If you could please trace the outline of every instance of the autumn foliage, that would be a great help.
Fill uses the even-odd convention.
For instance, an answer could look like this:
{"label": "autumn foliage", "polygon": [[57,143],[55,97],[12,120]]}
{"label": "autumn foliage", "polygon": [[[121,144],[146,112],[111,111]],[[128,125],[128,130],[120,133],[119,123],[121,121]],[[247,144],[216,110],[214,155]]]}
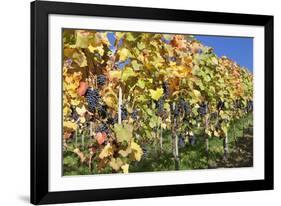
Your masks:
{"label": "autumn foliage", "polygon": [[[188,144],[195,131],[200,127],[206,139],[214,137],[223,139],[227,137],[230,124],[234,120],[242,117],[253,110],[253,77],[251,73],[226,57],[217,57],[212,48],[206,47],[190,35],[181,35],[127,32],[113,32],[114,44],[110,43],[107,32],[65,29],[63,33],[63,120],[64,166],[87,168],[89,174],[118,172],[129,173],[131,164],[138,164],[145,156],[145,145],[157,143],[162,151],[163,132],[171,130],[171,137],[174,141],[172,146],[175,158],[177,158],[178,138],[182,138],[183,144]],[[71,160],[76,157],[80,162]]]}

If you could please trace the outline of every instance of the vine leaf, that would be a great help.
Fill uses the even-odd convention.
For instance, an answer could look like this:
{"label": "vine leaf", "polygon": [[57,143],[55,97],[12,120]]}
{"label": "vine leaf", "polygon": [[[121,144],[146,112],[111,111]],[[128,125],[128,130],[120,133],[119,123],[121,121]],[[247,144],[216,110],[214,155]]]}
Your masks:
{"label": "vine leaf", "polygon": [[113,149],[111,145],[110,144],[109,142],[103,149],[100,154],[99,157],[100,159],[104,159],[106,157],[113,155]]}
{"label": "vine leaf", "polygon": [[125,124],[123,125],[119,124],[115,124],[114,127],[114,131],[116,135],[118,143],[119,141],[120,143],[126,141],[124,142],[129,142],[131,139],[133,135],[133,126],[129,124]]}
{"label": "vine leaf", "polygon": [[157,88],[156,90],[150,89],[149,92],[150,90],[150,95],[152,99],[157,101],[158,100],[159,100],[161,96],[162,96],[164,91],[163,88]]}

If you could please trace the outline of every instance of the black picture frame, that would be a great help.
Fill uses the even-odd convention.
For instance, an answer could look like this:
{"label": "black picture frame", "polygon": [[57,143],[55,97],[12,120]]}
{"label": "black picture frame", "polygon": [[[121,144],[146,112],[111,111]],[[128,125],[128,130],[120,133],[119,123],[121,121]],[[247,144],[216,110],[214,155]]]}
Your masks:
{"label": "black picture frame", "polygon": [[[269,190],[273,189],[274,181],[273,175],[274,171],[273,154],[273,16],[242,14],[210,12],[146,8],[86,4],[55,2],[35,1],[31,3],[31,169],[31,203],[36,204],[65,203],[71,202],[92,201],[139,198],[202,194],[234,192],[261,190]],[[147,19],[215,23],[264,26],[265,30],[265,45],[264,49],[265,65],[264,63],[265,74],[264,78],[265,84],[265,127],[264,166],[265,178],[261,180],[240,181],[209,183],[173,185],[107,189],[83,190],[76,190],[74,187],[72,191],[49,192],[48,187],[48,139],[49,111],[48,106],[49,102],[48,89],[48,14],[77,15],[126,18]]]}

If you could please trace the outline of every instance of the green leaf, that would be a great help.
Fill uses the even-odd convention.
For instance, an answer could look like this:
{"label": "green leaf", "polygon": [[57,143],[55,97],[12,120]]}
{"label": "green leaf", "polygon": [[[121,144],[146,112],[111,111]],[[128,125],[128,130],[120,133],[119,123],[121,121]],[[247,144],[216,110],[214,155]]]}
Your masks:
{"label": "green leaf", "polygon": [[158,88],[155,90],[150,89],[149,92],[150,90],[150,95],[152,99],[156,100],[156,101],[160,99],[160,98],[163,94],[164,90],[163,92],[163,88]]}
{"label": "green leaf", "polygon": [[145,87],[145,81],[140,79],[139,81],[138,79],[137,86],[140,87],[142,89],[146,88]]}
{"label": "green leaf", "polygon": [[135,71],[139,71],[142,66],[141,64],[137,63],[137,61],[136,60],[132,60],[132,63],[131,61],[132,66]]}
{"label": "green leaf", "polygon": [[139,42],[138,41],[137,46],[139,50],[143,50],[145,48],[145,44],[143,42]]}
{"label": "green leaf", "polygon": [[129,124],[125,124],[123,125],[119,124],[115,124],[114,127],[114,131],[116,135],[117,141],[121,143],[121,142],[126,141],[124,142],[129,142],[131,139],[133,135],[133,126]]}
{"label": "green leaf", "polygon": [[135,41],[136,39],[133,34],[132,32],[128,32],[126,35],[126,40],[129,41]]}
{"label": "green leaf", "polygon": [[130,77],[136,77],[137,75],[133,70],[131,67],[125,67],[125,68],[122,73],[122,77],[121,77],[123,81],[127,81]]}
{"label": "green leaf", "polygon": [[78,30],[76,33],[76,47],[79,48],[88,48],[89,44],[89,32],[81,31],[83,30]]}

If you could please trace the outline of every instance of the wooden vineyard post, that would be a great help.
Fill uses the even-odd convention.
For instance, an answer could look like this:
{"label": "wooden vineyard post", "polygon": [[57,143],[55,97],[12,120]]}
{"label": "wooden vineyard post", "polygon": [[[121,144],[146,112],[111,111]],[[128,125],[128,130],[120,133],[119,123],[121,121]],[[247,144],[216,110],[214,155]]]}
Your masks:
{"label": "wooden vineyard post", "polygon": [[[209,168],[209,139],[207,134],[205,134],[205,144],[206,148],[205,146],[205,151],[207,159],[207,164]],[[205,116],[205,128],[208,128],[208,118],[209,117]]]}
{"label": "wooden vineyard post", "polygon": [[93,134],[93,122],[91,120],[90,125],[90,138],[92,138]]}
{"label": "wooden vineyard post", "polygon": [[224,160],[227,160],[228,156],[228,135],[226,135],[223,141],[224,153]]}
{"label": "wooden vineyard post", "polygon": [[84,148],[84,137],[83,132],[81,136],[82,147]]}
{"label": "wooden vineyard post", "polygon": [[163,146],[163,135],[162,137],[163,133],[162,124],[160,127],[160,150],[162,154]]}
{"label": "wooden vineyard post", "polygon": [[78,138],[77,135],[77,127],[75,130],[75,135],[74,133],[75,137],[75,146],[77,147],[78,140],[76,139]]}
{"label": "wooden vineyard post", "polygon": [[[178,153],[178,146],[177,135],[175,130],[176,130],[177,123],[176,119],[177,120],[174,116],[175,115],[171,115],[172,119],[171,117],[172,123],[172,138],[173,152],[175,164],[175,170],[179,170],[180,163]],[[174,111],[175,109],[175,103],[172,104],[172,110],[170,111]]]}

